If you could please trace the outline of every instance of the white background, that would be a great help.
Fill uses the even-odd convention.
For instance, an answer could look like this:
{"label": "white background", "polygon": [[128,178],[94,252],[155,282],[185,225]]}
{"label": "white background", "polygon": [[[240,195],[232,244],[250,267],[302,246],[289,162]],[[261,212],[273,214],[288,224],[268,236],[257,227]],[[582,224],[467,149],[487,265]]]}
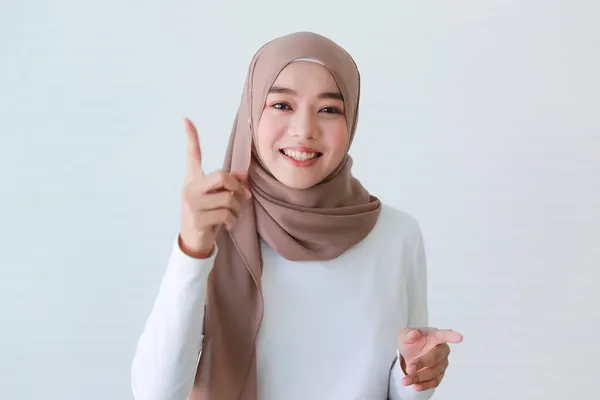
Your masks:
{"label": "white background", "polygon": [[0,14],[0,399],[103,400],[130,399],[130,365],[135,346],[159,285],[179,222],[179,198],[185,163],[184,115],[198,125],[207,171],[220,166],[249,61],[263,42],[296,30],[313,30],[333,38],[356,58],[364,83],[359,129],[353,151],[356,175],[378,197],[415,216],[423,226],[429,261],[431,324],[462,331],[466,340],[453,348],[448,373],[435,398],[444,400],[547,399],[591,399],[600,396],[600,126],[600,29],[597,24],[600,6],[597,1],[372,1],[357,3],[309,1],[278,2],[268,1],[12,1],[2,0]]}

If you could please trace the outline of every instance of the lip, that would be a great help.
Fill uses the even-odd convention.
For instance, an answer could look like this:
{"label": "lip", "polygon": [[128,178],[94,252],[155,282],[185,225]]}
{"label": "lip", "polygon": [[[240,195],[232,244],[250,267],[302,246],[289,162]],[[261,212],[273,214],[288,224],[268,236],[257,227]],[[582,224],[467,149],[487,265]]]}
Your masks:
{"label": "lip", "polygon": [[[288,147],[281,148],[280,153],[283,158],[290,163],[296,167],[305,168],[310,167],[316,164],[319,160],[323,154],[323,153],[316,150],[312,148],[305,146],[290,146]],[[297,160],[284,154],[283,150],[292,150],[300,152],[311,153],[318,153],[317,157],[303,161]]]}

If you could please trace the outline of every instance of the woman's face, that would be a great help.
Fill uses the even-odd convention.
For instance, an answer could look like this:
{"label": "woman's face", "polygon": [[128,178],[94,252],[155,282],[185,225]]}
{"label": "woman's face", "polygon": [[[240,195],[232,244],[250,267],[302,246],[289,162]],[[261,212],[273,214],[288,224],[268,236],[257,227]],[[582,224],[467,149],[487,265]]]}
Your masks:
{"label": "woman's face", "polygon": [[330,71],[323,65],[308,61],[297,61],[289,64],[282,70],[269,92],[259,123],[255,141],[258,153],[264,165],[280,182],[289,187],[297,189],[306,189],[319,183],[337,168],[345,156],[348,144],[349,136],[342,95]]}

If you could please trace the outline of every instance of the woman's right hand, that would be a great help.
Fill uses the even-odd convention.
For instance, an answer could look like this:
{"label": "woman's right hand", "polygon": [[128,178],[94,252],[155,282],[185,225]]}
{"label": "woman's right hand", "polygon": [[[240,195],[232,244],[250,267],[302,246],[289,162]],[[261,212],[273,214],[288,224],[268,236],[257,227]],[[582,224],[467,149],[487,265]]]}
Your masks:
{"label": "woman's right hand", "polygon": [[182,201],[182,217],[179,244],[183,252],[194,258],[206,258],[212,253],[215,243],[215,237],[218,230],[223,225],[228,229],[232,228],[240,211],[240,203],[251,197],[250,191],[243,185],[244,176],[237,176],[221,170],[205,175],[201,163],[201,153],[197,131],[191,120],[185,119],[188,142],[187,166],[185,183],[183,188]]}

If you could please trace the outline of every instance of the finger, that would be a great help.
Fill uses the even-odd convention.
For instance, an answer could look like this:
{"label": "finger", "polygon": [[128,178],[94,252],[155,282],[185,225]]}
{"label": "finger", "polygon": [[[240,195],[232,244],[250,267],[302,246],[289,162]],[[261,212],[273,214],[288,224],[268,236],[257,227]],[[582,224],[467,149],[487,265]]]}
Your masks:
{"label": "finger", "polygon": [[222,170],[220,171],[216,171],[208,175],[203,179],[201,184],[198,189],[203,193],[207,193],[213,191],[225,190],[237,193],[243,197],[249,198],[250,192],[236,177]]}
{"label": "finger", "polygon": [[406,328],[402,328],[400,333],[400,337],[403,343],[406,344],[411,344],[417,342],[420,338],[421,340],[421,333],[418,329]]}
{"label": "finger", "polygon": [[453,343],[453,344],[462,342],[463,336],[459,333],[450,329],[437,329],[434,334],[436,339],[437,340],[442,343]]}
{"label": "finger", "polygon": [[198,135],[197,131],[194,125],[189,119],[185,118],[184,120],[185,122],[187,137],[187,173],[188,179],[198,174],[203,175],[201,164],[201,152]]}
{"label": "finger", "polygon": [[246,199],[248,199],[252,196],[251,192],[248,188],[248,174],[246,173],[232,172],[231,175],[235,177],[245,189],[243,194],[244,194]]}
{"label": "finger", "polygon": [[247,173],[235,172],[231,172],[231,175],[235,177],[239,180],[242,181],[246,181],[248,176],[248,174]]}
{"label": "finger", "polygon": [[444,376],[444,373],[443,373],[428,381],[418,383],[414,385],[414,389],[417,391],[423,391],[427,390],[432,389],[439,386]]}
{"label": "finger", "polygon": [[444,359],[446,359],[450,353],[450,347],[446,344],[441,344],[434,347],[426,353],[411,361],[407,363],[406,370],[407,368],[407,373],[411,374],[424,368],[431,367],[439,363]]}
{"label": "finger", "polygon": [[197,211],[207,211],[224,208],[229,210],[236,216],[238,216],[241,208],[240,203],[233,192],[225,191],[219,192],[206,194],[198,197],[196,201],[191,203],[192,208]]}
{"label": "finger", "polygon": [[403,383],[413,384],[428,381],[433,379],[437,376],[441,374],[447,369],[448,365],[448,360],[444,359],[434,366],[423,368],[408,376],[403,378]]}
{"label": "finger", "polygon": [[194,227],[199,231],[204,231],[211,228],[220,226],[225,225],[227,229],[231,229],[235,223],[237,218],[230,209],[218,209],[209,211],[203,214],[201,219],[197,221]]}

